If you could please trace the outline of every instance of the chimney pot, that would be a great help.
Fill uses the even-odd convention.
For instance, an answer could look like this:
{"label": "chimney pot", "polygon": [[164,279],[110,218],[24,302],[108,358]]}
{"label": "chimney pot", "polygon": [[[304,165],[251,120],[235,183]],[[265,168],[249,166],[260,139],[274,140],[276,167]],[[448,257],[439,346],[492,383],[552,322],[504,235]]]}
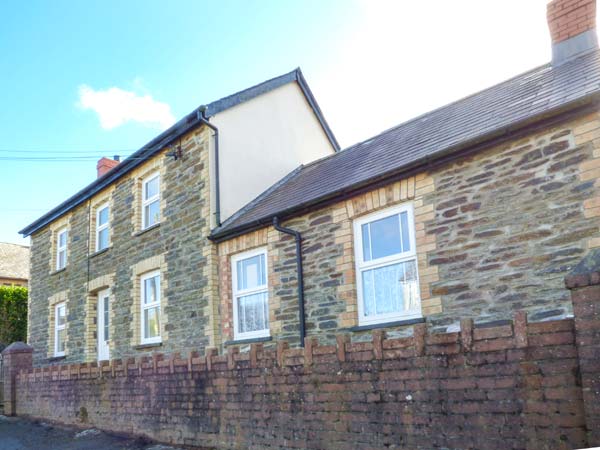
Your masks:
{"label": "chimney pot", "polygon": [[97,178],[99,178],[108,172],[113,168],[119,164],[119,160],[117,159],[112,159],[105,157],[103,157],[98,161],[97,166]]}
{"label": "chimney pot", "polygon": [[598,41],[596,31],[596,0],[553,0],[547,4],[547,19],[552,41],[552,65],[558,65],[581,54],[598,48]]}

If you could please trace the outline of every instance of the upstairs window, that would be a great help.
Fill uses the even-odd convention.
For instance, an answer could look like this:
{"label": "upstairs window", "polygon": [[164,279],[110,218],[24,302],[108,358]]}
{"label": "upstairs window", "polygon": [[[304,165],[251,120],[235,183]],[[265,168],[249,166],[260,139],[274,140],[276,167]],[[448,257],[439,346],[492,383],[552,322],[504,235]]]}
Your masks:
{"label": "upstairs window", "polygon": [[160,222],[160,174],[155,173],[144,180],[142,184],[142,229],[148,228]]}
{"label": "upstairs window", "polygon": [[354,222],[359,320],[359,325],[367,325],[421,317],[414,230],[414,223],[412,205],[409,204],[375,213]]}
{"label": "upstairs window", "polygon": [[57,232],[56,249],[56,270],[60,270],[66,267],[67,261],[67,252],[68,232],[68,228],[63,228]]}
{"label": "upstairs window", "polygon": [[109,204],[104,204],[97,208],[96,215],[96,251],[100,251],[109,247]]}
{"label": "upstairs window", "polygon": [[54,352],[54,356],[64,356],[66,347],[65,343],[66,337],[66,307],[65,303],[60,303],[55,306],[55,340],[54,338],[55,345]]}
{"label": "upstairs window", "polygon": [[161,309],[160,304],[160,271],[156,271],[145,274],[141,278],[141,344],[157,343],[161,342],[160,322]]}
{"label": "upstairs window", "polygon": [[232,257],[233,299],[234,339],[248,339],[269,336],[269,317],[266,248],[240,254]]}

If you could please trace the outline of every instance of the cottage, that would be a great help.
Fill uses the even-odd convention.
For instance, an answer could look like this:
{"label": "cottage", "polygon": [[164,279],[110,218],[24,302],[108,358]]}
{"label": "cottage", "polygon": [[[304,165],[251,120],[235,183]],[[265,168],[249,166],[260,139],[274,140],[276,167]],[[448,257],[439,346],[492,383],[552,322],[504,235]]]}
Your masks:
{"label": "cottage", "polygon": [[144,355],[157,350],[168,353],[261,342],[268,346],[282,340],[302,346],[306,337],[317,336],[324,342],[333,342],[339,332],[353,333],[356,338],[377,327],[399,335],[412,332],[410,325],[424,322],[436,330],[455,331],[461,318],[501,324],[517,310],[528,310],[531,322],[560,318],[573,313],[562,279],[592,249],[600,246],[600,111],[600,60],[595,27],[595,1],[554,0],[547,7],[553,54],[552,62],[397,126],[341,151],[299,69],[198,109],[125,160],[99,162],[99,179],[21,231],[32,239],[29,343],[35,348],[34,363],[92,361]]}
{"label": "cottage", "polygon": [[27,287],[29,276],[29,247],[21,245],[9,243],[0,243],[0,286],[20,286]]}

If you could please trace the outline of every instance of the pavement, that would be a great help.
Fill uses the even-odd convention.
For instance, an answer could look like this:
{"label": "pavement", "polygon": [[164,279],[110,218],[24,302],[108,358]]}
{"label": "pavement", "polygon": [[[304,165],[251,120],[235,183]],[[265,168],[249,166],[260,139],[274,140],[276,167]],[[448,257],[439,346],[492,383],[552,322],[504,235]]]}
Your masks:
{"label": "pavement", "polygon": [[37,421],[29,421],[24,419],[4,416],[0,415],[0,450],[185,450],[181,448],[176,448],[155,443],[147,439],[112,435],[92,428],[88,429],[81,429]]}

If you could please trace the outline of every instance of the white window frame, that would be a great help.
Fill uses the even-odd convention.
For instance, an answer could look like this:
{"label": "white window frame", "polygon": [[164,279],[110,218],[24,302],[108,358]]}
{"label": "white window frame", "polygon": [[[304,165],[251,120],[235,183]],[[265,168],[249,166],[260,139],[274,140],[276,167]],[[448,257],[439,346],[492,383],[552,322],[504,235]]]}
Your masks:
{"label": "white window frame", "polygon": [[[68,227],[63,227],[57,231],[56,236],[56,270],[60,270],[64,269],[67,265],[68,261],[68,254],[67,250],[68,246]],[[61,235],[66,233],[64,246],[60,246],[60,239]],[[64,265],[60,267],[60,254],[64,251]]]}
{"label": "white window frame", "polygon": [[[238,298],[244,296],[261,293],[266,293],[267,309],[268,315],[270,315],[268,264],[267,248],[262,248],[256,249],[236,254],[231,257],[232,289],[232,295],[234,340],[252,339],[266,337],[270,337],[270,321],[268,316],[267,318],[269,325],[267,329],[242,333],[238,332]],[[265,267],[265,278],[266,284],[257,288],[238,290],[237,287],[238,283],[237,262],[246,259],[263,254],[264,255]]]}
{"label": "white window frame", "polygon": [[[108,202],[97,207],[96,212],[96,240],[95,251],[99,251],[109,247],[110,245],[110,230],[108,230],[108,240],[107,247],[103,248],[100,248],[100,234],[104,229],[109,229],[110,223],[110,208]],[[108,209],[108,216],[106,224],[100,225],[100,212],[105,209]]]}
{"label": "white window frame", "polygon": [[[141,327],[140,331],[141,340],[141,344],[145,344],[162,343],[162,323],[161,298],[162,298],[161,287],[162,279],[160,270],[156,270],[144,274],[140,276],[140,287],[141,285],[140,294],[141,294],[140,301],[140,323]],[[159,328],[159,335],[155,337],[147,338],[144,337],[145,325],[145,318],[144,314],[145,310],[154,308],[158,306]],[[144,301],[146,292],[145,291],[145,280],[152,278],[157,276],[159,277],[157,289],[157,301],[147,304]]]}
{"label": "white window frame", "polygon": [[[62,302],[55,305],[54,312],[54,356],[56,357],[65,356],[65,351],[59,351],[58,346],[58,335],[60,331],[66,330],[66,317],[67,319],[66,303]],[[59,325],[58,316],[59,318],[58,312],[61,307],[64,308],[64,312],[65,322],[63,325]],[[66,337],[66,331],[65,333],[65,339]]]}
{"label": "white window frame", "polygon": [[[389,208],[361,217],[354,221],[354,235],[355,259],[359,325],[372,325],[418,318],[422,318],[421,300],[415,234],[413,203],[407,203]],[[364,306],[362,272],[412,260],[415,261],[417,292],[417,303],[413,309],[406,311],[374,315],[368,318],[364,317]],[[411,249],[410,251],[369,261],[364,261],[363,254],[362,225],[391,216],[403,213],[407,212],[408,232]]]}
{"label": "white window frame", "polygon": [[[141,194],[142,198],[142,212],[141,216],[142,218],[141,229],[143,230],[156,225],[161,222],[160,211],[160,199],[161,185],[160,172],[154,172],[143,179],[142,184],[142,190]],[[146,207],[156,201],[158,201],[159,205],[159,217],[157,222],[151,225],[146,226]],[[146,184],[158,177],[158,187],[157,194],[149,198],[145,198],[146,192]]]}

